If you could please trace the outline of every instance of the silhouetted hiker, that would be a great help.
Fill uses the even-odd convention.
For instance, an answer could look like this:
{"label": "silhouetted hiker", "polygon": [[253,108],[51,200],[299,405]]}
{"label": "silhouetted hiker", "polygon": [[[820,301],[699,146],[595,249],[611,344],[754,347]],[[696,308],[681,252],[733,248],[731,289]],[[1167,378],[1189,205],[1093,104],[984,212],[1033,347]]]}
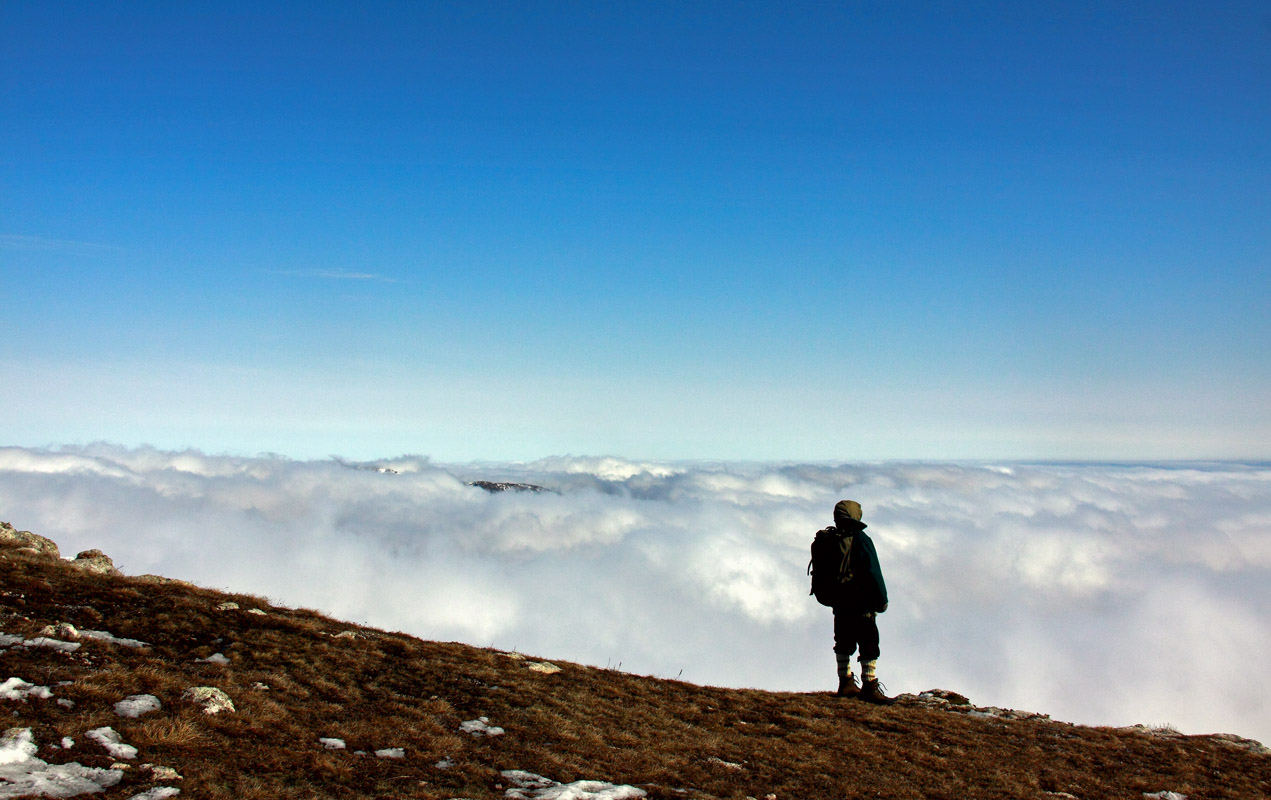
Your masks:
{"label": "silhouetted hiker", "polygon": [[[834,508],[834,526],[819,533],[817,538],[833,544],[833,553],[841,549],[846,556],[827,590],[818,591],[818,600],[831,606],[834,613],[834,647],[837,663],[839,682],[836,694],[841,697],[856,697],[867,702],[886,705],[896,702],[885,695],[876,675],[876,663],[880,653],[876,615],[885,611],[888,605],[887,592],[874,544],[866,533],[860,504],[851,500],[842,500]],[[858,683],[851,669],[851,657],[858,648],[862,682]],[[814,562],[818,545],[814,544]],[[828,598],[821,597],[825,591],[829,592]]]}

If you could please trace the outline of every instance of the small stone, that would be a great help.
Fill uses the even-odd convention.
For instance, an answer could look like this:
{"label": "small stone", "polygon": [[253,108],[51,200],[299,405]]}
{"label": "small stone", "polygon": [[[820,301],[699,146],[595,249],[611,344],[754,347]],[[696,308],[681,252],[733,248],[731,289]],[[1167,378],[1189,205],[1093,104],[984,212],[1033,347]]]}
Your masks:
{"label": "small stone", "polygon": [[237,603],[230,601],[226,601],[215,606],[215,610],[222,611],[227,611],[240,609]]}
{"label": "small stone", "polygon": [[731,770],[737,771],[741,771],[745,769],[743,765],[739,763],[731,762],[722,759],[715,756],[707,757],[707,761],[712,764]]}
{"label": "small stone", "polygon": [[183,699],[200,706],[205,714],[216,714],[223,711],[234,712],[235,708],[229,696],[217,687],[192,687],[183,694]]}
{"label": "small stone", "polygon": [[253,609],[249,609],[247,613],[256,615],[265,616],[266,612],[260,609],[254,608]]}
{"label": "small stone", "polygon": [[149,764],[142,764],[141,768],[149,771],[153,779],[158,780],[181,780],[184,778],[172,767]]}
{"label": "small stone", "polygon": [[217,652],[205,658],[194,659],[196,663],[207,663],[217,665],[227,665],[231,663],[229,659],[224,654]]}

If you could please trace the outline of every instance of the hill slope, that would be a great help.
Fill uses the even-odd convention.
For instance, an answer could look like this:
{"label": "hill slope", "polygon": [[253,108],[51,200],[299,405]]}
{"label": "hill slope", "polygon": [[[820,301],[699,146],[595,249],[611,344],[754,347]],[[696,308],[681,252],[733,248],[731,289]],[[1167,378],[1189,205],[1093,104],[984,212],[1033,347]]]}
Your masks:
{"label": "hill slope", "polygon": [[[227,594],[158,578],[101,574],[109,562],[91,557],[70,562],[13,537],[0,551],[0,707],[7,733],[0,747],[0,799],[42,786],[54,796],[74,796],[74,786],[102,791],[97,797],[157,799],[179,793],[199,798],[624,798],[975,798],[1116,797],[1263,798],[1271,796],[1271,757],[1257,744],[1231,737],[1185,737],[1166,731],[1092,728],[992,712],[952,713],[940,700],[912,698],[887,709],[831,696],[713,688],[628,674],[352,626],[311,611],[275,607],[259,597]],[[205,713],[210,688],[222,691],[234,709]]]}

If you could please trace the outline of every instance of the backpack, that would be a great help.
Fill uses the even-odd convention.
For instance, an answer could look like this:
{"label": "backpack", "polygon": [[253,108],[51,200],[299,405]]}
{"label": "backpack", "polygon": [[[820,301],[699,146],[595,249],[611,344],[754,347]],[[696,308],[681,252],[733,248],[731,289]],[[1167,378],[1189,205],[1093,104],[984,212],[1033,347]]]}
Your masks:
{"label": "backpack", "polygon": [[810,595],[814,595],[820,604],[832,607],[841,595],[840,588],[851,581],[853,576],[850,561],[850,556],[855,537],[853,533],[832,526],[818,531],[811,546],[811,557],[808,567],[808,573],[811,577],[811,586]]}

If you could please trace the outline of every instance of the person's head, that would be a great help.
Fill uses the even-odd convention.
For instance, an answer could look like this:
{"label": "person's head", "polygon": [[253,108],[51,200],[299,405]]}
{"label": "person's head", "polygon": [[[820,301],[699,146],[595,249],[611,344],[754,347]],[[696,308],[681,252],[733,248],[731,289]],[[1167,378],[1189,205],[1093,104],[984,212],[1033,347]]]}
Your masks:
{"label": "person's head", "polygon": [[848,520],[851,520],[859,523],[862,518],[862,508],[858,502],[851,500],[842,500],[835,505],[833,513],[835,524],[841,527],[846,525]]}

